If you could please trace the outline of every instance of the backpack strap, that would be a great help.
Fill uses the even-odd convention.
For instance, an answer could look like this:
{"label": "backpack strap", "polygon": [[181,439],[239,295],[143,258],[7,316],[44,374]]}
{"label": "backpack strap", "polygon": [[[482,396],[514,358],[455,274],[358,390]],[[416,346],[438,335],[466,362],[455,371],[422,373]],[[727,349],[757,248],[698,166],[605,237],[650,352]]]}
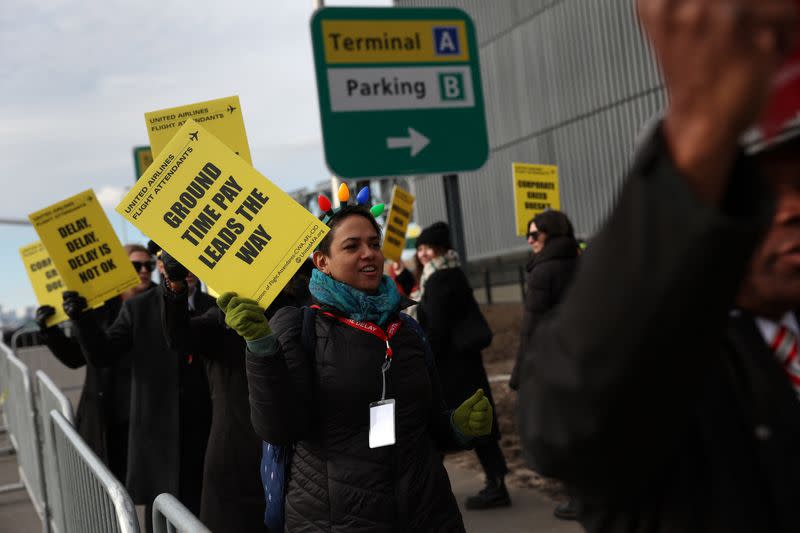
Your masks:
{"label": "backpack strap", "polygon": [[316,347],[316,326],[315,321],[317,313],[317,307],[302,306],[301,344],[308,355],[313,359]]}
{"label": "backpack strap", "polygon": [[411,316],[405,313],[400,313],[400,317],[404,324],[416,332],[419,337],[420,337],[425,355],[425,362],[429,369],[434,368],[435,366],[435,358],[422,326]]}

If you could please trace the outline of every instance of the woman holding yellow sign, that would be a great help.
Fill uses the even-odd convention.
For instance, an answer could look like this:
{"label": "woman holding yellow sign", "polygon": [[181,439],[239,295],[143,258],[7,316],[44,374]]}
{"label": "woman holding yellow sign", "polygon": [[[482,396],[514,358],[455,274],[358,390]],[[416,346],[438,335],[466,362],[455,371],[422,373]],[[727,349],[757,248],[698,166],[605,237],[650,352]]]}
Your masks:
{"label": "woman holding yellow sign", "polygon": [[390,277],[384,276],[380,229],[373,215],[383,207],[366,208],[369,190],[358,193],[359,205],[347,205],[349,190],[339,190],[343,207],[331,211],[329,201],[321,196],[322,220],[332,229],[313,254],[315,268],[309,288],[317,304],[313,309],[284,308],[268,323],[257,303],[226,292],[217,302],[226,314],[226,323],[247,340],[247,365],[252,421],[257,434],[272,444],[293,446],[293,456],[286,468],[287,481],[284,493],[268,494],[268,505],[282,505],[285,497],[285,531],[306,530],[311,523],[320,530],[465,531],[442,461],[441,448],[469,447],[474,439],[491,432],[492,410],[481,389],[452,412],[445,409],[431,352],[418,324],[400,311],[412,302],[402,299]]}

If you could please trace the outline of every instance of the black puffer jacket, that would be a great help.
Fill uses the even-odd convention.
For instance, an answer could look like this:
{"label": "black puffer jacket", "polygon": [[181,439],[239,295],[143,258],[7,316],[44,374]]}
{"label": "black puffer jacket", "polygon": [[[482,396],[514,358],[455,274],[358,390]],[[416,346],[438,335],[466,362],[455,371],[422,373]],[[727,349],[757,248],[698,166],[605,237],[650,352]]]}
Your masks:
{"label": "black puffer jacket", "polygon": [[578,244],[574,238],[563,236],[559,236],[549,240],[541,252],[533,256],[527,266],[527,275],[523,317],[520,333],[520,343],[516,361],[509,384],[512,389],[517,390],[519,385],[519,371],[527,340],[542,317],[556,306],[561,300],[565,291],[573,277],[578,260]]}
{"label": "black puffer jacket", "polygon": [[437,447],[455,447],[449,412],[444,406],[435,370],[427,367],[421,337],[408,326],[401,326],[391,343],[394,351],[393,363],[387,374],[387,398],[396,399],[396,445],[369,449],[369,404],[381,398],[381,366],[384,360],[385,344],[375,336],[353,328],[321,313],[316,316],[316,354],[306,354],[302,344],[302,309],[284,307],[270,322],[279,343],[279,352],[272,355],[247,354],[247,367],[253,427],[265,441],[280,444],[296,443],[289,477],[286,501],[286,530],[290,532],[464,532],[462,519]]}

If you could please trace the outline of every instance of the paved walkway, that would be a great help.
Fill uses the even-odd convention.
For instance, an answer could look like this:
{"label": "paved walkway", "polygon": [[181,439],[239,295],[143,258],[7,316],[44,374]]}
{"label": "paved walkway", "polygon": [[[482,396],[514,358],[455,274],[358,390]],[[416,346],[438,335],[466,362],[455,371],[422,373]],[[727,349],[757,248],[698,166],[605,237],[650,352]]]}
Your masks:
{"label": "paved walkway", "polygon": [[[580,533],[584,530],[575,523],[561,521],[553,517],[552,512],[554,505],[550,500],[536,491],[525,489],[511,489],[512,507],[486,511],[467,511],[461,508],[467,532],[472,533]],[[25,533],[41,531],[42,526],[26,491],[22,490],[11,493],[0,494],[0,533]],[[53,361],[51,355],[34,350],[25,353],[24,361],[35,370],[41,368],[60,386],[70,389],[67,395],[75,406],[80,391],[75,387],[80,385],[83,377],[81,371],[72,371]],[[478,493],[483,484],[480,475],[473,471],[448,465],[448,470],[455,495],[461,506],[468,496]],[[16,456],[0,456],[0,486],[19,481]],[[0,434],[0,450],[9,445],[7,434]]]}
{"label": "paved walkway", "polygon": [[568,522],[556,519],[553,515],[554,504],[540,492],[530,489],[510,489],[512,507],[480,511],[468,511],[463,508],[464,500],[469,496],[476,494],[484,486],[481,476],[473,471],[447,465],[454,493],[461,507],[467,533],[581,533],[585,530],[575,522]]}

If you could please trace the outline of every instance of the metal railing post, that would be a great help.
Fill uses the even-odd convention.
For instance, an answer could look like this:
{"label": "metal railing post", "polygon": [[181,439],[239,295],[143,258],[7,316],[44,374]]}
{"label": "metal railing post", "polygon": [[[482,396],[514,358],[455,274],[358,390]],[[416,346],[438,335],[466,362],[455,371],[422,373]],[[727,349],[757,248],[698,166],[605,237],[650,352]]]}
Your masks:
{"label": "metal railing post", "polygon": [[211,531],[198,519],[178,500],[173,495],[166,493],[162,493],[153,501],[152,513],[153,527],[154,533],[173,533],[177,531],[183,532],[200,533],[211,533]]}

